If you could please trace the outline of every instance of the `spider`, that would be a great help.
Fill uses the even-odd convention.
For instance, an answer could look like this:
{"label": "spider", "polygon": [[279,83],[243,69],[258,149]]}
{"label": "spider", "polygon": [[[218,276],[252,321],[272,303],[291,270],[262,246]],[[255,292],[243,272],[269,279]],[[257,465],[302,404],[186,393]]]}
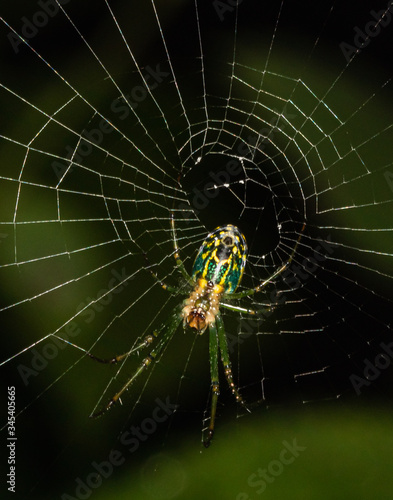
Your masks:
{"label": "spider", "polygon": [[[157,339],[157,343],[143,360],[130,378],[101,411],[94,413],[92,417],[100,416],[113,406],[141,373],[146,370],[161,353],[176,331],[181,321],[184,329],[192,330],[198,335],[203,335],[207,328],[209,332],[209,341],[211,388],[211,398],[209,424],[205,432],[203,443],[206,448],[210,445],[214,432],[219,389],[218,361],[220,352],[226,380],[237,402],[245,407],[244,401],[234,382],[223,320],[220,311],[220,307],[249,314],[257,314],[254,310],[225,303],[225,299],[241,299],[252,295],[260,291],[288,267],[294,256],[305,226],[301,230],[300,235],[288,260],[267,279],[259,283],[256,287],[239,292],[235,292],[241,282],[247,259],[247,244],[244,236],[238,228],[230,224],[218,227],[208,235],[200,247],[192,269],[190,277],[180,257],[176,234],[173,213],[171,219],[171,227],[176,265],[192,290],[188,297],[175,307],[172,313],[158,330],[146,336],[141,343],[128,352],[110,359],[101,359],[87,352],[91,358],[102,363],[117,363],[132,353],[137,352],[150,345]],[[158,276],[150,269],[151,274],[162,287],[170,293],[177,294],[179,290],[159,280]]]}

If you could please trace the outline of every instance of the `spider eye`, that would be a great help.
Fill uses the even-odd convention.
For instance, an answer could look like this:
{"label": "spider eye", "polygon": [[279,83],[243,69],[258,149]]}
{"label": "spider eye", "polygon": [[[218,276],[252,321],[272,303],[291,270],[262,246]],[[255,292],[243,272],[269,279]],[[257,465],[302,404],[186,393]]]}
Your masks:
{"label": "spider eye", "polygon": [[232,237],[228,236],[224,238],[223,243],[227,246],[231,246],[233,245],[233,241]]}

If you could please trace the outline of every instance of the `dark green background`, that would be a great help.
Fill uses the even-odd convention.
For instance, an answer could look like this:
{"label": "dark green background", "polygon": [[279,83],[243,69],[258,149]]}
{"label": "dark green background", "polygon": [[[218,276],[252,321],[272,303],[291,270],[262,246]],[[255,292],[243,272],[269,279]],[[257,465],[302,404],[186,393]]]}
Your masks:
{"label": "dark green background", "polygon": [[[260,498],[379,498],[391,498],[391,459],[392,371],[388,369],[357,398],[347,380],[352,366],[339,366],[329,380],[333,391],[343,397],[306,405],[285,398],[285,382],[277,381],[284,393],[277,406],[255,408],[252,414],[236,418],[236,409],[228,392],[223,390],[215,439],[209,451],[202,448],[200,430],[208,392],[207,345],[196,342],[181,392],[179,411],[131,455],[119,442],[119,436],[132,425],[137,425],[153,412],[156,398],[176,400],[178,382],[193,341],[180,333],[168,351],[168,360],[157,368],[130,421],[128,402],[97,421],[87,418],[115,369],[85,360],[74,349],[65,349],[25,387],[18,376],[18,365],[31,363],[32,349],[2,367],[2,398],[5,402],[6,386],[15,385],[19,410],[32,402],[17,420],[17,498],[55,499],[66,493],[74,497],[77,477],[84,481],[92,471],[92,463],[106,461],[112,448],[121,452],[126,461],[93,493],[95,499],[122,498]],[[336,2],[333,17],[328,17],[331,2],[287,2],[268,69],[295,77],[299,75],[319,96],[346,66],[338,44],[353,37],[353,26],[365,26],[371,7],[348,2]],[[343,113],[358,107],[376,90],[379,96],[351,126],[352,139],[368,138],[391,123],[391,91],[381,86],[391,75],[391,29],[389,25],[352,64],[329,99],[329,105]],[[73,314],[76,306],[108,283],[109,275],[98,275],[67,290],[3,312],[2,326],[4,359],[51,332]],[[108,98],[98,76],[86,62],[79,37],[62,31],[55,18],[31,44],[78,82],[81,93],[86,89],[104,108]],[[27,52],[13,53],[6,38],[9,30],[2,26],[3,72],[0,80],[43,107],[54,105],[67,94],[61,85],[30,58]],[[271,40],[279,3],[243,1],[237,61],[262,70],[269,46],[262,42]],[[21,296],[35,294],[38,286],[48,290],[54,277],[84,273],[88,264],[82,260],[68,264],[38,265],[2,272],[3,304],[17,303]],[[116,51],[119,44],[109,29],[109,16],[98,2],[69,2],[70,10],[103,58],[111,54],[113,74],[127,75],[132,65]],[[98,354],[103,356],[125,351],[130,345],[129,333],[146,328],[150,309],[162,310],[159,321],[175,302],[168,301],[161,289],[153,288],[132,311],[132,315],[121,318],[112,336],[103,339]],[[123,6],[122,25],[129,25],[128,36],[139,59],[155,63],[165,58],[148,6]],[[180,59],[188,55],[188,31],[194,28],[193,2],[174,2],[169,8],[160,2],[156,3],[168,36],[179,51],[170,56]],[[59,241],[77,245],[87,236],[76,227],[61,235],[46,223],[17,244],[20,259],[57,252]],[[211,2],[205,2],[200,11],[206,47],[217,47],[216,59],[230,60],[234,29],[230,12],[220,24]],[[348,352],[354,351],[356,339],[371,339],[369,351],[360,350],[354,366],[361,375],[363,358],[374,359],[380,341],[389,342],[387,302],[382,303],[381,323],[372,321],[362,324],[362,316],[353,319]],[[88,325],[82,325],[88,338],[94,339],[115,314],[122,311],[152,284],[150,275],[141,275]],[[278,457],[285,441],[295,440],[306,449],[260,494],[248,483],[249,477]],[[381,210],[378,219],[372,208],[354,214],[346,210],[338,220],[331,214],[313,222],[314,230],[332,224],[354,227],[392,227],[389,209]],[[8,134],[25,142],[38,127],[33,114],[2,101]],[[371,191],[376,202],[389,194],[382,172],[373,177],[374,186],[362,185],[353,190],[359,204]],[[15,1],[4,11],[4,18],[17,29],[24,14],[28,19],[37,9],[36,4]],[[33,194],[23,197],[26,206],[21,208],[20,217],[38,217],[37,212],[57,213],[52,199],[36,201]],[[2,170],[15,178],[23,158],[19,151],[2,149]],[[380,141],[366,152],[374,155],[379,165],[392,163],[391,144]],[[12,220],[15,193],[2,188],[2,221]],[[367,279],[368,286],[391,298],[390,282],[373,273]],[[374,233],[368,242],[374,250],[392,254],[391,240]],[[392,276],[391,259],[372,253],[371,267]],[[145,265],[142,257],[132,247],[126,270],[131,274]],[[154,264],[171,248],[155,248],[154,237],[145,243]],[[205,226],[215,225],[219,208],[213,213],[211,207],[200,215]],[[14,245],[12,236],[2,243],[5,262],[12,261]],[[122,249],[107,247],[95,262],[112,260]],[[48,150],[57,146],[60,138],[44,135]],[[318,35],[324,33],[313,57],[307,59]],[[345,234],[349,246],[361,245],[350,232]],[[47,173],[38,162],[36,172],[47,183]],[[274,359],[283,364],[289,359],[276,350]],[[363,307],[378,310],[378,297]],[[86,116],[80,107],[80,130],[84,129]],[[346,302],[332,305],[347,315]],[[70,203],[76,212],[90,209]],[[322,27],[324,19],[330,19],[324,32]],[[105,232],[103,224],[97,224],[97,230]],[[352,277],[363,271],[357,266]],[[217,89],[221,85],[217,70]],[[376,10],[386,6],[382,1]]]}

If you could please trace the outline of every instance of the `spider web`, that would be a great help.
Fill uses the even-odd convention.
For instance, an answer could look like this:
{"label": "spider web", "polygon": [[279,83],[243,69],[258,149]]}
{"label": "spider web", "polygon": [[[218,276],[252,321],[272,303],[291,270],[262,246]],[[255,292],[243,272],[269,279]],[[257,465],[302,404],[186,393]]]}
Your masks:
{"label": "spider web", "polygon": [[[175,267],[170,219],[173,212],[180,253],[188,271],[206,234],[219,225],[233,223],[243,230],[249,246],[248,262],[240,290],[256,286],[286,262],[302,235],[290,268],[258,294],[231,305],[259,310],[259,319],[237,311],[223,311],[235,377],[250,408],[356,396],[357,391],[386,399],[389,371],[355,391],[353,375],[364,378],[364,358],[372,363],[391,340],[392,223],[390,215],[393,188],[391,98],[391,70],[383,63],[389,60],[388,11],[380,23],[380,34],[367,35],[361,47],[353,38],[373,18],[366,7],[350,11],[340,1],[297,6],[285,1],[262,5],[258,2],[190,2],[169,7],[155,0],[132,6],[112,1],[48,3],[48,14],[42,6],[21,1],[2,9],[2,68],[0,94],[3,119],[0,127],[1,243],[2,321],[4,338],[1,368],[6,386],[16,385],[19,429],[45,426],[50,439],[33,468],[24,455],[20,460],[27,496],[43,495],[49,473],[67,487],[93,459],[112,446],[125,422],[136,421],[149,414],[156,398],[170,397],[179,407],[168,428],[190,427],[197,436],[210,387],[207,334],[200,338],[178,331],[158,364],[123,399],[124,404],[98,421],[85,418],[120,389],[136,365],[134,356],[114,368],[93,363],[84,354],[84,349],[106,359],[129,350],[163,321],[188,290]],[[62,466],[66,465],[84,431],[89,448],[65,479]],[[169,296],[152,277],[149,267],[165,282],[179,288],[179,296]],[[233,404],[223,377],[220,416]],[[35,437],[22,436],[27,449],[36,445]],[[56,430],[47,429],[47,422],[56,418]],[[54,467],[44,466],[49,457],[56,459]],[[355,48],[343,51],[343,40]]]}

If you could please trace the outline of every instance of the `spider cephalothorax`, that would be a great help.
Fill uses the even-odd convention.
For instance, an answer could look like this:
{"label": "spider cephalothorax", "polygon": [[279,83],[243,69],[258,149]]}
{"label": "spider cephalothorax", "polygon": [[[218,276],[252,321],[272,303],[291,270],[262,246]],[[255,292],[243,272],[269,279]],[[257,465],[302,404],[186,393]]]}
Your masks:
{"label": "spider cephalothorax", "polygon": [[196,329],[199,334],[203,334],[208,325],[214,322],[219,307],[219,303],[223,292],[223,287],[220,285],[214,285],[212,281],[207,281],[203,279],[198,279],[196,287],[185,302],[185,306],[183,310],[184,325]]}

